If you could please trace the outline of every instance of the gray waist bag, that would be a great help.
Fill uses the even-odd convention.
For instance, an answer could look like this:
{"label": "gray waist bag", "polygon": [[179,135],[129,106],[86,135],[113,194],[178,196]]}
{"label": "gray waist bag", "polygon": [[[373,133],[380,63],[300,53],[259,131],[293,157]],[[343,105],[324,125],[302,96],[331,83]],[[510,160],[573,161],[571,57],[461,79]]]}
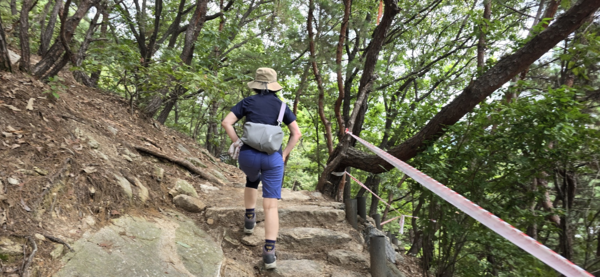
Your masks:
{"label": "gray waist bag", "polygon": [[241,139],[243,143],[259,151],[268,153],[270,155],[278,151],[281,147],[284,135],[284,134],[281,128],[281,124],[286,105],[282,103],[277,121],[279,125],[272,125],[249,122],[244,123],[244,133]]}

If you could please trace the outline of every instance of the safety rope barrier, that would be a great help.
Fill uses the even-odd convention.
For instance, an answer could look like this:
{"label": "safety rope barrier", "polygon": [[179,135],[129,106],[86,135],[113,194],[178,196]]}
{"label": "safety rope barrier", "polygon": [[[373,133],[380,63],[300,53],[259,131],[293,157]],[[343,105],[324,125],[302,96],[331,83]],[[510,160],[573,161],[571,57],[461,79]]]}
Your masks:
{"label": "safety rope barrier", "polygon": [[[354,135],[346,129],[346,133],[350,135],[380,157],[440,197],[511,242],[526,251],[557,271],[569,277],[590,276],[594,276],[550,249],[504,221],[490,212],[475,204],[461,195],[409,165],[366,141]],[[402,226],[404,217],[402,215],[401,222]]]}

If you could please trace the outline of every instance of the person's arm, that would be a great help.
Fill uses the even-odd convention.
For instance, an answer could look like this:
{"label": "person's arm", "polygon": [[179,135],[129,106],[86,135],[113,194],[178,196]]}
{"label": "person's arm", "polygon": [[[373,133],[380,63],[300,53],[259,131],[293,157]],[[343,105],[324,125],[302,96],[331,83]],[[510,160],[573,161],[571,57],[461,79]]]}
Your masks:
{"label": "person's arm", "polygon": [[234,113],[230,112],[224,119],[222,122],[222,125],[225,130],[227,134],[230,138],[233,143],[237,142],[239,138],[237,135],[233,126],[238,120],[238,119]]}
{"label": "person's arm", "polygon": [[288,129],[290,130],[290,138],[287,144],[285,149],[283,151],[283,158],[284,162],[286,161],[290,153],[297,143],[301,137],[302,135],[300,131],[299,127],[296,121],[294,121],[288,125]]}

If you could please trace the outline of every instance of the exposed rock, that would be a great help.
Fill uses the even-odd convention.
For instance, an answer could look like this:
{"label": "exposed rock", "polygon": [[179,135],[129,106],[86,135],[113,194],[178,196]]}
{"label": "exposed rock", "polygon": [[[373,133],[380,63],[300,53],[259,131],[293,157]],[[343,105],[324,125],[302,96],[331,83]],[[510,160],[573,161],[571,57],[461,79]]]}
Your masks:
{"label": "exposed rock", "polygon": [[183,194],[197,198],[198,198],[198,194],[194,187],[189,183],[185,180],[180,179],[176,179],[175,185],[168,193],[174,197],[178,195]]}
{"label": "exposed rock", "polygon": [[245,188],[245,184],[243,183],[233,183],[233,187],[236,188]]}
{"label": "exposed rock", "polygon": [[95,226],[96,222],[96,221],[93,216],[89,215],[82,219],[82,221],[83,223],[88,225],[89,226]]}
{"label": "exposed rock", "polygon": [[16,65],[16,63],[20,60],[21,56],[9,49],[7,49],[8,54],[11,65]]}
{"label": "exposed rock", "polygon": [[98,149],[100,148],[100,144],[91,136],[87,136],[87,140],[88,140],[87,142],[89,146],[93,149]]}
{"label": "exposed rock", "polygon": [[214,186],[210,185],[201,184],[200,187],[201,191],[205,193],[208,193],[212,191],[216,191],[220,190],[219,188]]}
{"label": "exposed rock", "polygon": [[323,272],[324,266],[322,263],[311,260],[277,260],[277,268],[273,270],[265,270],[262,272],[264,276],[275,277],[295,277],[318,276],[323,276],[326,274]]}
{"label": "exposed rock", "polygon": [[42,176],[46,176],[48,173],[48,171],[34,166],[33,168],[35,172]]}
{"label": "exposed rock", "polygon": [[0,254],[5,255],[22,255],[23,252],[22,245],[13,241],[7,237],[0,237]]}
{"label": "exposed rock", "polygon": [[366,272],[358,272],[343,270],[336,270],[332,273],[331,277],[371,277],[371,274]]}
{"label": "exposed rock", "polygon": [[133,159],[129,156],[124,154],[124,155],[121,156],[126,160],[130,162],[133,162]]}
{"label": "exposed rock", "polygon": [[323,198],[323,197],[322,193],[315,191],[311,191],[313,192],[309,192],[309,194],[311,197],[318,198]]}
{"label": "exposed rock", "polygon": [[255,226],[255,227],[254,231],[252,235],[246,235],[242,238],[241,242],[246,245],[251,246],[256,246],[260,245],[264,243],[265,231],[264,227],[260,226]]}
{"label": "exposed rock", "polygon": [[231,259],[226,259],[222,267],[222,272],[221,276],[226,277],[254,277],[255,275],[254,270],[251,265],[243,264],[239,263]]}
{"label": "exposed rock", "polygon": [[163,168],[159,167],[155,167],[154,173],[154,178],[159,182],[163,181],[164,175],[165,170]]}
{"label": "exposed rock", "polygon": [[236,239],[231,237],[232,236],[226,235],[223,238],[223,240],[227,242],[233,246],[241,246],[240,242]]}
{"label": "exposed rock", "polygon": [[182,152],[188,155],[191,155],[190,151],[183,146],[182,144],[178,144],[177,148]]}
{"label": "exposed rock", "polygon": [[200,212],[204,210],[206,206],[202,201],[197,198],[189,196],[184,194],[181,194],[174,197],[173,201],[176,206],[187,211],[196,213]]}
{"label": "exposed rock", "polygon": [[95,153],[99,155],[101,159],[106,160],[104,161],[109,161],[109,159],[107,155],[100,151],[96,150],[95,149]]}
{"label": "exposed rock", "polygon": [[64,251],[64,245],[62,244],[56,244],[54,247],[54,248],[50,254],[50,255],[52,258],[53,259],[57,259],[61,257]]}
{"label": "exposed rock", "polygon": [[8,176],[7,181],[10,185],[19,185],[20,183],[20,181],[18,179],[9,177]]}
{"label": "exposed rock", "polygon": [[203,163],[202,162],[200,159],[192,157],[188,158],[188,159],[194,166],[203,168],[207,168],[207,166]]}
{"label": "exposed rock", "polygon": [[168,212],[169,216],[162,216],[148,221],[143,218],[126,216],[113,220],[111,224],[94,233],[88,232],[78,241],[72,245],[75,252],[69,253],[63,258],[64,266],[55,276],[120,276],[219,276],[221,265],[224,259],[222,250],[207,233],[197,227],[191,219],[180,213]]}
{"label": "exposed rock", "polygon": [[368,257],[364,254],[341,249],[340,249],[329,252],[327,255],[327,261],[336,265],[342,265],[342,266],[346,265],[357,266],[361,268],[370,268],[370,262]]}
{"label": "exposed rock", "polygon": [[287,201],[307,201],[311,199],[310,196],[306,195],[303,191],[293,191],[287,188],[283,188],[285,189],[282,189],[281,196],[282,200]]}
{"label": "exposed rock", "polygon": [[34,235],[34,236],[37,240],[44,241],[47,239],[42,235],[38,233],[37,233],[35,234]]}
{"label": "exposed rock", "polygon": [[396,260],[396,264],[403,263],[404,261],[404,256],[401,256],[403,255],[397,252],[395,256]]}
{"label": "exposed rock", "polygon": [[149,198],[149,192],[147,188],[138,178],[134,178],[134,184],[138,189],[138,196],[142,202],[146,202]]}
{"label": "exposed rock", "polygon": [[211,225],[214,224],[214,220],[212,218],[208,218],[210,219],[207,219],[207,224]]}
{"label": "exposed rock", "polygon": [[119,130],[114,127],[110,125],[107,125],[107,129],[114,135],[117,135],[118,131]]}
{"label": "exposed rock", "polygon": [[132,192],[131,183],[125,178],[116,174],[114,174],[114,176],[117,180],[118,185],[122,188],[124,192],[128,197],[130,199],[131,199],[133,194]]}
{"label": "exposed rock", "polygon": [[396,265],[387,261],[387,265],[390,270],[388,276],[399,277],[405,277],[404,273],[401,272]]}
{"label": "exposed rock", "polygon": [[218,178],[225,182],[225,183],[229,181],[221,172],[215,169],[212,169],[213,175]]}

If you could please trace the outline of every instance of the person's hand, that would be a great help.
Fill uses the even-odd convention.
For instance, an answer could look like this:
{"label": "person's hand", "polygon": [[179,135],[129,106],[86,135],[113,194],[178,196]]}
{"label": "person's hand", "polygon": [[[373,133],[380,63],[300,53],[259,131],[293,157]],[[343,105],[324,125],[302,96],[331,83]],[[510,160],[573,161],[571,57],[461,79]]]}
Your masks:
{"label": "person's hand", "polygon": [[238,159],[240,150],[243,143],[239,138],[236,142],[232,143],[228,151],[228,154],[235,160],[237,160]]}
{"label": "person's hand", "polygon": [[289,153],[287,153],[283,152],[282,154],[283,162],[285,163],[289,156]]}

